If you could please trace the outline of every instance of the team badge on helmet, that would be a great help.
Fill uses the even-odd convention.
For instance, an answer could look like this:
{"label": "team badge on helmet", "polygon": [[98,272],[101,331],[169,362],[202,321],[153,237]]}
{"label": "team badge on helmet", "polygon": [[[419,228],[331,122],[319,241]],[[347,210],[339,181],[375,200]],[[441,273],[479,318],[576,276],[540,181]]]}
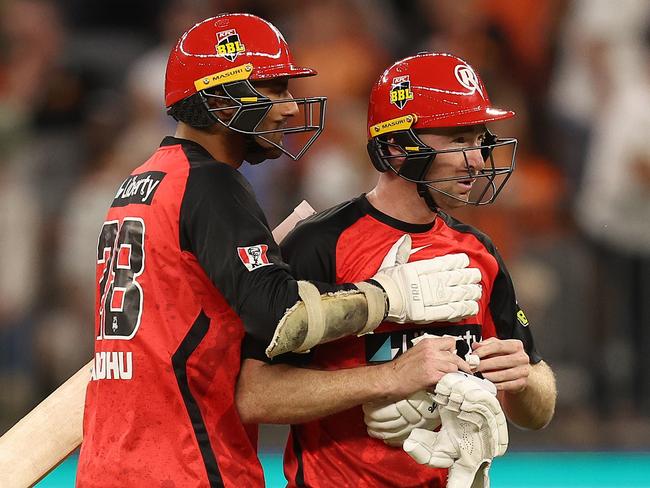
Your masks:
{"label": "team badge on helmet", "polygon": [[217,55],[226,59],[232,62],[236,59],[239,54],[245,51],[245,47],[235,29],[231,29],[223,31],[217,33],[217,43],[215,47],[217,51]]}
{"label": "team badge on helmet", "polygon": [[389,93],[391,103],[395,105],[400,109],[404,108],[408,101],[413,99],[413,93],[411,90],[409,75],[402,76],[393,78],[391,89]]}
{"label": "team badge on helmet", "polygon": [[460,64],[455,67],[454,72],[456,78],[461,85],[466,88],[472,92],[477,92],[484,98],[485,98],[476,74],[472,68],[464,64]]}

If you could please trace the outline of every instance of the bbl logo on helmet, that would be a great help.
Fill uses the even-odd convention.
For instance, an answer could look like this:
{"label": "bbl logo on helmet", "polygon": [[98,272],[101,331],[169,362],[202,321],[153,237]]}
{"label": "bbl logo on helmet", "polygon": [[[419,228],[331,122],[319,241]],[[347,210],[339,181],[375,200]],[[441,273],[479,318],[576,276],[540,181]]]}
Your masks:
{"label": "bbl logo on helmet", "polygon": [[395,104],[400,110],[404,107],[408,101],[413,99],[413,92],[411,92],[409,75],[404,75],[406,76],[395,77],[392,82],[390,93],[390,103]]}
{"label": "bbl logo on helmet", "polygon": [[463,64],[460,64],[455,67],[454,73],[458,82],[464,87],[468,89],[473,93],[474,91],[478,91],[480,95],[484,97],[476,74],[471,67]]}
{"label": "bbl logo on helmet", "polygon": [[239,54],[245,51],[245,46],[240,40],[238,33],[233,29],[228,30],[217,33],[217,41],[216,48],[218,56],[223,57],[229,61],[233,62]]}

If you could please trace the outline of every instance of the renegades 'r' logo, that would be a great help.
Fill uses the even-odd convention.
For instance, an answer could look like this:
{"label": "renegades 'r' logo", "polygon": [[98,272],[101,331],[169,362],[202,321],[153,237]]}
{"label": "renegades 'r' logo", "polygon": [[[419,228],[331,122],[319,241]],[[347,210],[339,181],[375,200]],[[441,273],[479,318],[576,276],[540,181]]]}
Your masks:
{"label": "renegades 'r' logo", "polygon": [[404,107],[408,101],[413,99],[413,92],[411,91],[409,75],[393,78],[390,93],[390,103],[396,105],[400,110]]}
{"label": "renegades 'r' logo", "polygon": [[463,64],[460,64],[455,67],[454,72],[456,78],[459,83],[464,87],[468,89],[472,93],[478,91],[481,96],[485,98],[476,74],[471,67]]}
{"label": "renegades 'r' logo", "polygon": [[235,29],[228,29],[230,30],[222,31],[217,33],[217,43],[215,47],[217,51],[217,55],[226,59],[232,62],[236,59],[239,54],[245,51],[245,46],[240,40],[239,36]]}

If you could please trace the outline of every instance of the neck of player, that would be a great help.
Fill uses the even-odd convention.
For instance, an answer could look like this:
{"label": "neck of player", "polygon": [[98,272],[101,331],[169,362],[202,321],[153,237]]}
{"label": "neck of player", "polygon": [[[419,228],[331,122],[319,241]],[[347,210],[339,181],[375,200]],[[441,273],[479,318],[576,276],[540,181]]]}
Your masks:
{"label": "neck of player", "polygon": [[207,150],[214,159],[218,161],[229,165],[236,169],[240,167],[243,162],[245,155],[246,145],[245,136],[243,135],[216,125],[204,130],[194,128],[182,122],[179,122],[175,133],[175,137],[192,141],[197,143]]}
{"label": "neck of player", "polygon": [[418,195],[416,185],[405,180],[394,174],[386,172],[381,174],[375,188],[367,194],[367,198],[371,205],[381,212],[391,217],[406,223],[415,224],[427,224],[435,221],[436,213],[430,210],[423,199]]}

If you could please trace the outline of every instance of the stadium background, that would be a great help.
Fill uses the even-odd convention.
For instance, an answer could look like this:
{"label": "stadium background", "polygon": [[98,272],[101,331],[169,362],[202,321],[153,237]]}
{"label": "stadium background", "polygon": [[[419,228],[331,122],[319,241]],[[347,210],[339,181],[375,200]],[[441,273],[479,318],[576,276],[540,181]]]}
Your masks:
{"label": "stadium background", "polygon": [[[248,11],[272,21],[286,36],[298,62],[318,69],[319,76],[293,83],[293,95],[326,95],[329,100],[326,129],[322,137],[298,164],[282,159],[242,170],[253,184],[272,225],[279,223],[303,197],[319,210],[370,189],[377,177],[365,155],[365,112],[370,87],[382,70],[396,59],[425,50],[449,51],[469,61],[482,75],[494,104],[516,109],[516,119],[494,125],[495,132],[520,138],[516,172],[494,206],[464,209],[456,216],[490,233],[510,267],[520,301],[533,325],[539,349],[557,374],[559,394],[556,418],[545,431],[532,433],[512,428],[510,452],[494,469],[495,486],[650,486],[650,159],[650,3],[646,0],[278,0],[272,1],[124,0],[5,0],[0,3],[0,339],[0,434],[12,425],[91,357],[95,251],[98,231],[118,183],[173,130],[173,121],[164,114],[162,94],[165,59],[176,38],[195,21],[222,12]],[[264,426],[263,452],[276,477],[285,428]],[[74,457],[40,486],[72,486]],[[622,201],[622,208],[612,224],[597,219]]]}

